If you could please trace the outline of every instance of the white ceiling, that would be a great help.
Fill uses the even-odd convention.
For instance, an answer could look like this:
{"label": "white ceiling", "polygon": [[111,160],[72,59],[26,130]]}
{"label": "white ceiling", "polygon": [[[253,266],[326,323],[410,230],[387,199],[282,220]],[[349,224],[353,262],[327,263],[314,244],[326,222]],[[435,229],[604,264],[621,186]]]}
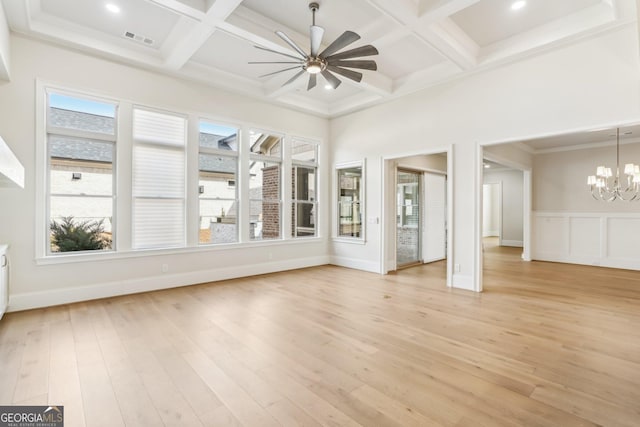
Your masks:
{"label": "white ceiling", "polygon": [[[532,0],[521,10],[511,11],[512,0],[319,0],[320,8],[316,15],[316,24],[326,29],[323,45],[327,45],[348,29],[357,33],[363,38],[348,48],[373,44],[381,54],[370,58],[378,62],[378,71],[364,71],[363,82],[357,83],[341,77],[343,84],[336,90],[327,90],[321,77],[315,89],[307,92],[304,78],[282,88],[283,83],[295,74],[296,70],[262,78],[258,76],[281,69],[279,65],[249,65],[247,61],[280,61],[288,58],[256,49],[255,44],[287,54],[295,54],[273,31],[282,30],[307,51],[311,14],[306,0],[2,0],[11,30],[133,64],[181,75],[188,78],[326,117],[334,117],[456,78],[460,78],[480,68],[487,69],[580,39],[636,20],[635,0]],[[116,4],[122,9],[119,14],[109,13],[104,6],[108,3]],[[124,37],[125,31],[135,34],[135,40]]]}

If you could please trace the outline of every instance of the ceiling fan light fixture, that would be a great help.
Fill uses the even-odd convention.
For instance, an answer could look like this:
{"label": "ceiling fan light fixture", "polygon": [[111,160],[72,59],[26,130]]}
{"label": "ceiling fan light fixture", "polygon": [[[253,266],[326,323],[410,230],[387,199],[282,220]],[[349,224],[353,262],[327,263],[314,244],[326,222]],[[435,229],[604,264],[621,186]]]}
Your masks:
{"label": "ceiling fan light fixture", "polygon": [[323,61],[317,58],[310,58],[306,63],[304,67],[304,68],[307,72],[312,74],[316,74],[320,73],[326,69],[326,62]]}

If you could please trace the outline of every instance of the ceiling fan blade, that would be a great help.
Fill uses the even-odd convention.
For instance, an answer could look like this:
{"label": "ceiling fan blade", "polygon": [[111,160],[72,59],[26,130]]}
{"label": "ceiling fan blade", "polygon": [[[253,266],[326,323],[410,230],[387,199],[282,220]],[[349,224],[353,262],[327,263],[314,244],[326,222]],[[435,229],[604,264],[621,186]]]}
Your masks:
{"label": "ceiling fan blade", "polygon": [[325,29],[319,26],[313,25],[310,28],[311,56],[315,58],[318,54],[320,48],[324,33]]}
{"label": "ceiling fan blade", "polygon": [[317,75],[315,74],[310,74],[308,83],[307,90],[310,90],[316,86],[317,82]]}
{"label": "ceiling fan blade", "polygon": [[329,61],[333,60],[346,59],[377,55],[379,54],[378,50],[374,46],[370,45],[366,45],[336,54],[330,56],[325,58],[325,59]]}
{"label": "ceiling fan blade", "polygon": [[[300,66],[294,66],[296,67],[292,67],[277,71],[266,74],[259,76],[259,78],[265,77],[288,71],[291,70],[300,68]],[[305,71],[303,70],[302,70],[303,72]]]}
{"label": "ceiling fan blade", "polygon": [[291,83],[292,83],[305,73],[307,72],[303,69],[291,78],[285,82],[282,86],[285,86]]}
{"label": "ceiling fan blade", "polygon": [[250,61],[252,62],[248,62],[248,64],[297,64],[301,65],[305,63],[301,61],[300,62],[290,61],[274,61],[266,62],[254,61]]}
{"label": "ceiling fan blade", "polygon": [[304,60],[308,57],[306,53],[291,39],[284,33],[280,31],[276,31],[275,33],[295,50],[301,55]]}
{"label": "ceiling fan blade", "polygon": [[320,73],[323,75],[323,76],[327,81],[332,88],[335,89],[341,84],[341,81],[327,70],[326,69]]}
{"label": "ceiling fan blade", "polygon": [[259,46],[255,45],[254,47],[258,49],[266,51],[280,55],[291,58],[296,60],[300,60],[300,58],[295,56],[284,53],[274,50]]}
{"label": "ceiling fan blade", "polygon": [[342,68],[337,67],[332,65],[327,65],[327,69],[337,74],[339,74],[352,80],[360,83],[363,77],[363,74],[358,72]]}
{"label": "ceiling fan blade", "polygon": [[360,39],[360,36],[354,32],[350,31],[346,31],[330,44],[324,51],[320,53],[319,57],[325,58],[342,49],[352,43]]}
{"label": "ceiling fan blade", "polygon": [[377,70],[377,65],[375,61],[369,60],[349,60],[351,61],[343,60],[335,60],[331,61],[328,61],[329,66],[330,65],[342,67],[363,69],[370,70]]}

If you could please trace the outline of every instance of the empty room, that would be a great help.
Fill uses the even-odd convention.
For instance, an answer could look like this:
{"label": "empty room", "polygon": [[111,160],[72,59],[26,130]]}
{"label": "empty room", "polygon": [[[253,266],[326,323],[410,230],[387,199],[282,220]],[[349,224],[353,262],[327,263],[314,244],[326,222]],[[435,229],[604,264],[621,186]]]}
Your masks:
{"label": "empty room", "polygon": [[576,426],[640,426],[640,55],[637,0],[0,0],[0,426]]}

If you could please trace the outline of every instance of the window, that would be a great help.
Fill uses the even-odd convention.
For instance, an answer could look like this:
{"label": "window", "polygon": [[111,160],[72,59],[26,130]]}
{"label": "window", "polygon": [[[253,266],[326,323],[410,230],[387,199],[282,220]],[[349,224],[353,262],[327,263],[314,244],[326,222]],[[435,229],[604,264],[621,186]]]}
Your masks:
{"label": "window", "polygon": [[47,198],[49,229],[47,244],[47,253],[55,253],[71,251],[110,250],[114,247],[113,218],[115,200],[114,187],[114,167],[117,127],[116,117],[117,105],[111,102],[68,95],[48,90],[46,123],[47,141]]}
{"label": "window", "polygon": [[237,219],[238,215],[238,195],[236,186],[238,163],[238,129],[201,121],[199,127],[199,244],[208,244],[231,243],[238,241]]}
{"label": "window", "polygon": [[186,121],[184,117],[137,108],[133,109],[133,225],[133,249],[180,247],[185,246],[185,159]]}
{"label": "window", "polygon": [[363,238],[362,220],[363,214],[363,196],[364,192],[363,187],[363,166],[360,161],[355,164],[343,165],[337,168],[338,200],[337,199],[338,210],[338,215],[337,222],[338,226],[337,237]]}
{"label": "window", "polygon": [[315,236],[317,231],[316,225],[317,207],[317,156],[318,148],[317,144],[293,139],[291,150],[292,166],[292,237],[296,237]]}
{"label": "window", "polygon": [[[35,174],[37,184],[36,213],[36,260],[45,263],[70,262],[77,259],[117,258],[130,256],[127,252],[138,251],[135,256],[164,249],[206,247],[246,244],[250,242],[288,240],[314,237],[318,235],[319,142],[275,132],[222,124],[190,114],[160,110],[98,95],[84,94],[38,82],[37,113],[36,129],[37,143],[35,149],[38,162]],[[82,250],[81,256],[65,257],[61,253]]]}
{"label": "window", "polygon": [[281,224],[282,174],[281,170],[282,160],[282,136],[260,131],[250,131],[249,201],[249,232],[250,240],[258,240],[279,239],[281,235]]}

